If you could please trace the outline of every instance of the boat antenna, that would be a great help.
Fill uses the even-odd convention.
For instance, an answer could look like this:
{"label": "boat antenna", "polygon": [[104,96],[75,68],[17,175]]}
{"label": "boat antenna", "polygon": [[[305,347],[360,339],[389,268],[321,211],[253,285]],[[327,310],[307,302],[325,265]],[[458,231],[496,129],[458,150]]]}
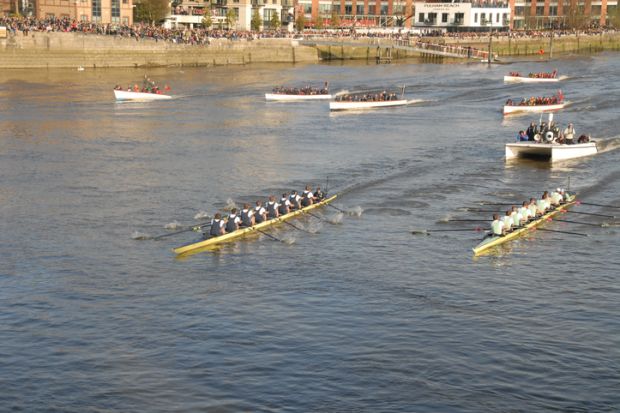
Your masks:
{"label": "boat antenna", "polygon": [[570,191],[570,176],[568,176],[568,178],[567,191]]}
{"label": "boat antenna", "polygon": [[324,191],[325,196],[327,196],[328,192],[329,178],[328,174],[326,177],[325,193]]}
{"label": "boat antenna", "polygon": [[401,99],[401,100],[404,99],[404,95],[406,86],[405,83],[402,88]]}

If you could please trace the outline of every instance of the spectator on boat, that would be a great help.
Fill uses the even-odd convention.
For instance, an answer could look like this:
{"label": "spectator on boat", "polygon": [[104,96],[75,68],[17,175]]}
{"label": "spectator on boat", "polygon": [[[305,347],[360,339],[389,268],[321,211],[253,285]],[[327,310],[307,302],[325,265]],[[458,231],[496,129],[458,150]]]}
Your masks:
{"label": "spectator on boat", "polygon": [[512,106],[513,104],[513,100],[509,98],[509,100],[508,98],[505,104],[505,106]]}
{"label": "spectator on boat", "polygon": [[559,128],[554,121],[552,121],[549,126],[549,131],[552,132],[553,136],[553,140],[559,140],[561,136],[560,130]]}
{"label": "spectator on boat", "polygon": [[262,206],[262,201],[258,200],[257,202],[256,200],[256,205],[254,208],[254,213],[255,223],[257,224],[266,221],[267,217],[267,213],[266,209]]}
{"label": "spectator on boat", "polygon": [[222,217],[220,213],[216,213],[214,217],[211,222],[210,235],[215,237],[216,236],[220,236],[225,234],[226,233],[225,226],[226,224]]}
{"label": "spectator on boat", "polygon": [[563,132],[564,139],[566,144],[573,144],[574,142],[574,138],[576,134],[575,130],[572,123],[569,123],[567,127]]}
{"label": "spectator on boat", "polygon": [[291,203],[289,199],[289,194],[285,193],[283,193],[279,204],[279,211],[280,215],[285,215],[289,213],[291,208]]}
{"label": "spectator on boat", "polygon": [[266,203],[266,207],[269,219],[273,219],[279,217],[279,204],[275,201],[275,196],[271,195],[269,198],[268,202]]}
{"label": "spectator on boat", "polygon": [[529,141],[533,141],[535,140],[534,138],[535,136],[538,132],[537,124],[535,122],[531,122],[531,123],[526,132]]}
{"label": "spectator on boat", "polygon": [[524,130],[520,130],[517,139],[519,141],[527,141],[529,140],[528,136]]}
{"label": "spectator on boat", "polygon": [[240,225],[242,221],[241,217],[239,216],[237,212],[238,212],[237,208],[232,208],[227,220],[226,227],[226,232],[232,232],[238,230]]}
{"label": "spectator on boat", "polygon": [[505,232],[503,221],[499,219],[499,215],[498,214],[494,214],[493,216],[493,220],[491,224],[491,226],[492,234],[496,236],[500,236],[504,234]]}
{"label": "spectator on boat", "polygon": [[301,207],[301,197],[296,190],[293,190],[289,196],[289,200],[291,204],[291,209],[300,209]]}
{"label": "spectator on boat", "polygon": [[312,189],[310,185],[306,185],[305,189],[302,194],[302,198],[301,202],[304,207],[311,205],[314,203],[314,196],[312,192]]}
{"label": "spectator on boat", "polygon": [[586,143],[590,142],[590,136],[583,134],[578,138],[578,143]]}
{"label": "spectator on boat", "polygon": [[245,203],[242,210],[241,215],[242,222],[243,226],[248,227],[255,225],[254,211],[253,210],[248,203]]}

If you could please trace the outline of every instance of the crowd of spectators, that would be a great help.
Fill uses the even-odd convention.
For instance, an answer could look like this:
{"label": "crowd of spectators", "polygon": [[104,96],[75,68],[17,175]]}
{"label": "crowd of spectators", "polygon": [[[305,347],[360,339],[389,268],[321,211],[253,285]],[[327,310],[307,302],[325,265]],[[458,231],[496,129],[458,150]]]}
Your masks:
{"label": "crowd of spectators", "polygon": [[[405,29],[394,29],[382,31],[367,29],[344,28],[340,29],[306,30],[301,33],[293,33],[286,30],[248,31],[195,28],[189,28],[167,29],[162,26],[138,23],[132,25],[104,24],[77,21],[66,17],[62,18],[53,18],[37,19],[29,17],[0,17],[0,26],[6,26],[12,35],[19,33],[26,35],[32,32],[75,32],[91,34],[107,35],[134,39],[138,41],[145,39],[151,39],[155,41],[163,41],[180,44],[203,45],[209,44],[211,39],[250,40],[266,38],[319,37],[330,37],[354,39],[359,38],[382,38],[396,40],[408,40],[412,38],[427,37],[469,39],[482,38],[488,38],[489,32],[456,32],[450,33],[437,30],[420,33],[409,32]],[[590,28],[583,30],[556,30],[552,32],[548,31],[499,31],[492,34],[496,37],[509,37],[513,38],[559,36],[579,34],[588,35],[594,35],[616,30],[611,28]]]}

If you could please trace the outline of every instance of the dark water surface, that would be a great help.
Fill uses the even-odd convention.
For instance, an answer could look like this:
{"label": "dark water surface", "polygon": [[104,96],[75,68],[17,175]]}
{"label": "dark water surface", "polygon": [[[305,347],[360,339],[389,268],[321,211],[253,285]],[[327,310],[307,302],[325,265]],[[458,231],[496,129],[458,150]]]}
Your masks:
{"label": "dark water surface", "polygon": [[[150,70],[150,77],[173,86],[174,101],[146,103],[114,103],[111,87],[118,82],[125,86],[144,76],[140,70],[4,71],[0,73],[0,411],[125,412],[349,411],[442,412],[620,412],[620,253],[617,225],[604,228],[557,222],[547,228],[590,234],[589,238],[539,231],[475,260],[470,252],[483,235],[473,229],[489,223],[447,223],[448,218],[489,218],[489,214],[462,211],[478,201],[519,201],[567,183],[584,201],[620,205],[620,54],[603,54],[590,57],[568,57],[550,64],[531,62],[506,66],[417,64],[218,67]],[[336,205],[354,213],[343,215],[329,208],[316,213],[338,224],[307,217],[294,222],[316,234],[308,234],[283,225],[268,232],[289,242],[281,244],[263,236],[178,261],[170,249],[194,239],[191,232],[156,241],[133,239],[166,233],[166,223],[194,224],[201,210],[211,214],[235,200],[237,204],[311,184],[324,184],[328,175],[330,191],[344,191]],[[535,162],[504,163],[502,146],[538,116],[503,119],[499,109],[506,99],[555,93],[557,85],[503,85],[501,79],[509,70],[540,71],[555,68],[571,78],[560,85],[571,105],[555,117],[563,125],[572,120],[578,132],[600,137],[603,154],[554,166]],[[334,89],[385,88],[407,84],[407,97],[425,99],[423,104],[359,114],[330,114],[327,103],[293,104],[264,103],[263,94],[275,85],[321,84],[327,79]],[[448,232],[414,236],[411,229],[472,228],[471,232]],[[566,219],[591,223],[620,220],[567,213]],[[620,210],[582,205],[576,211],[620,215]]]}

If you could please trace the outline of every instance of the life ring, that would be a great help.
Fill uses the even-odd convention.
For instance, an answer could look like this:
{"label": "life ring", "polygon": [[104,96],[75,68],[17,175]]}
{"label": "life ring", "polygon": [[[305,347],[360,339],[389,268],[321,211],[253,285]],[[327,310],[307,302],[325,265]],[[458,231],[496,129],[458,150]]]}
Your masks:
{"label": "life ring", "polygon": [[545,133],[545,141],[549,143],[553,141],[554,140],[554,136],[553,132],[549,131]]}
{"label": "life ring", "polygon": [[534,135],[534,141],[539,142],[541,141],[541,135],[538,133]]}

